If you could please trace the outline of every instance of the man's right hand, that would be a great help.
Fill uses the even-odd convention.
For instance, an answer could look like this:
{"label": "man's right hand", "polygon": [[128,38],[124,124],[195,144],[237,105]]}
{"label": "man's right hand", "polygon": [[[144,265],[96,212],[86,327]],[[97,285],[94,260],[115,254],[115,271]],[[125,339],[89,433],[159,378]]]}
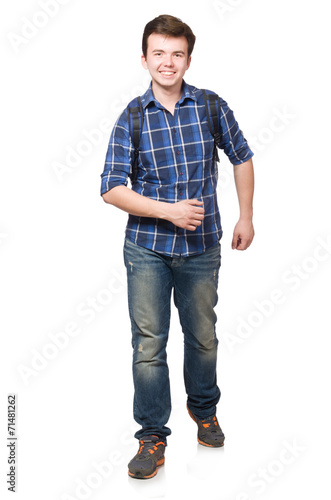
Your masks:
{"label": "man's right hand", "polygon": [[136,216],[158,218],[168,220],[178,227],[194,231],[201,224],[204,217],[204,213],[203,202],[196,199],[188,199],[173,203],[156,201],[137,193],[122,184],[113,188],[109,191],[103,194],[104,201],[113,205],[128,213]]}
{"label": "man's right hand", "polygon": [[170,204],[167,205],[168,216],[165,218],[175,225],[181,228],[193,231],[199,226],[200,226],[204,217],[204,213],[203,202],[196,199],[187,199],[182,201]]}

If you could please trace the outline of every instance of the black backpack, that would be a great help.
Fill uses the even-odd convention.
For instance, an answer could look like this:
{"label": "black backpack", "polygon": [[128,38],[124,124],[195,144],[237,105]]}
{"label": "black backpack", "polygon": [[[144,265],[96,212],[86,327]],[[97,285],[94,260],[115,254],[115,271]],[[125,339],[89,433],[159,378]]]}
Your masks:
{"label": "black backpack", "polygon": [[[136,180],[138,168],[139,148],[140,138],[144,120],[144,116],[143,109],[140,97],[137,97],[138,102],[138,106],[133,107],[127,106],[128,115],[129,131],[134,148],[134,160],[132,168],[131,182],[133,185]],[[209,129],[214,139],[214,157],[218,163],[219,159],[217,147],[221,141],[221,136],[219,128],[219,116],[220,114],[218,110],[219,96],[216,94],[207,94],[203,88],[203,92]]]}

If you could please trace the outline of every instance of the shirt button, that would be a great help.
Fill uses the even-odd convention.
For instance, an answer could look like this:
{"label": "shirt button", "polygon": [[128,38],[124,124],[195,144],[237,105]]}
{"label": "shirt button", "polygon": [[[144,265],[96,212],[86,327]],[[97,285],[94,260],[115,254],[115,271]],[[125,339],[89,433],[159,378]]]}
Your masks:
{"label": "shirt button", "polygon": [[177,151],[177,155],[180,155],[180,151]]}
{"label": "shirt button", "polygon": [[178,131],[174,128],[173,131],[175,133]]}
{"label": "shirt button", "polygon": [[183,174],[183,172],[178,173],[182,176]]}
{"label": "shirt button", "polygon": [[181,190],[179,193],[180,196],[183,196],[183,192]]}

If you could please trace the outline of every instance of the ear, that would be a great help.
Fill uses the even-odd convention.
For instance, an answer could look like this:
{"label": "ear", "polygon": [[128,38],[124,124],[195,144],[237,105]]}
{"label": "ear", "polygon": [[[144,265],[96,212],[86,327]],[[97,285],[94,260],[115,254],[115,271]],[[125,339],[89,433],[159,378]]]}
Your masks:
{"label": "ear", "polygon": [[141,58],[141,63],[144,69],[148,69],[147,62],[147,61],[144,55],[142,55]]}
{"label": "ear", "polygon": [[187,67],[186,69],[188,70],[190,66],[191,62],[191,56],[188,58]]}

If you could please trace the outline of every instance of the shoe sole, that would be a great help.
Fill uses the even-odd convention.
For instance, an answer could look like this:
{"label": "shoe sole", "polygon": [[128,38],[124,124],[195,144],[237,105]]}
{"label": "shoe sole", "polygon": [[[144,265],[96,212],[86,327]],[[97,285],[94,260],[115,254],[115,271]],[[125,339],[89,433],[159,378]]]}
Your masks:
{"label": "shoe sole", "polygon": [[146,476],[143,476],[141,472],[134,473],[128,472],[129,476],[136,479],[149,479],[153,477],[157,474],[158,470],[159,467],[163,465],[165,461],[165,457],[164,457],[158,461],[156,465],[157,465],[157,467],[155,471],[150,475]]}
{"label": "shoe sole", "polygon": [[[219,448],[223,446],[224,446],[224,439],[223,442],[221,444],[213,445],[206,443],[201,440],[200,439],[197,433],[197,439],[198,443],[204,446],[214,448]],[[193,420],[196,424],[197,423],[196,419],[193,414],[187,406],[187,409],[190,416]]]}

